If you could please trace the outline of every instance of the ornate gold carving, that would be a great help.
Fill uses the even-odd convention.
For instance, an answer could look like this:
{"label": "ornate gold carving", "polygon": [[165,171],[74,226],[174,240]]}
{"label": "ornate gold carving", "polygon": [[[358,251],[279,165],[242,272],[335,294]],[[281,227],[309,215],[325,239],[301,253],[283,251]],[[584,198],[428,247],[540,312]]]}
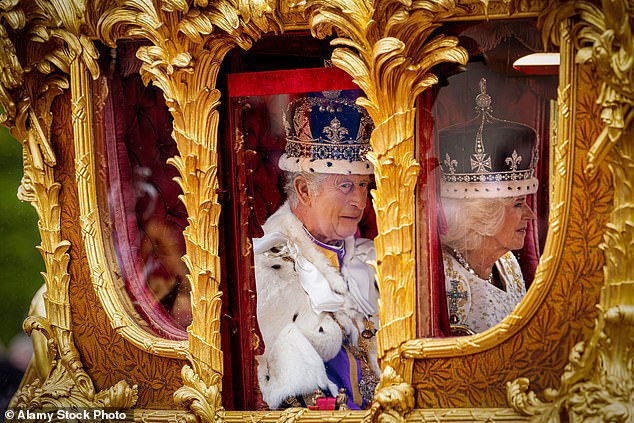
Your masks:
{"label": "ornate gold carving", "polygon": [[[472,21],[499,18],[507,18],[510,16],[519,18],[536,16],[543,10],[544,2],[540,0],[481,0],[477,1],[469,0],[459,0],[455,2],[459,9],[456,15],[444,18],[447,20],[468,20]],[[304,0],[279,0],[279,9],[285,30],[304,30],[309,28],[310,26],[305,17],[305,12],[308,1]]]}
{"label": "ornate gold carving", "polygon": [[540,12],[543,6],[539,1],[525,0],[480,0],[477,2],[466,0],[458,0],[458,4],[464,8],[465,12],[463,16],[469,19],[480,18],[488,19],[494,17],[506,17],[511,16],[516,17],[533,16]]}
{"label": "ornate gold carving", "polygon": [[1,81],[0,101],[6,113],[3,117],[3,123],[11,128],[13,135],[23,144],[24,176],[18,197],[32,204],[38,213],[42,244],[38,247],[44,259],[46,270],[44,274],[46,292],[43,298],[47,317],[33,316],[25,321],[24,328],[27,333],[40,331],[46,340],[50,362],[36,366],[48,373],[24,386],[15,394],[10,406],[24,408],[84,406],[110,406],[124,408],[132,407],[137,400],[137,389],[122,381],[108,389],[97,392],[90,378],[84,370],[73,339],[69,294],[70,276],[68,272],[70,242],[61,238],[61,209],[59,201],[60,183],[55,180],[54,168],[56,160],[50,141],[52,116],[50,112],[52,101],[68,87],[67,77],[53,73],[58,70],[67,71],[72,57],[93,51],[89,42],[61,29],[55,28],[53,23],[64,17],[35,3],[26,8],[15,8],[16,2],[5,2],[2,6],[2,16],[14,30],[27,32],[11,34],[15,40],[25,37],[29,47],[26,51],[27,68],[20,64],[8,31],[1,24],[2,40],[2,61],[9,66]]}
{"label": "ornate gold carving", "polygon": [[[110,10],[101,19],[101,29],[104,40],[114,47],[116,39],[122,36],[142,36],[153,44],[139,49],[137,56],[142,62],[141,74],[145,83],[151,81],[162,90],[174,118],[173,133],[180,155],[168,160],[179,170],[180,176],[177,180],[183,192],[180,198],[187,208],[189,225],[185,230],[186,254],[183,258],[189,270],[192,304],[193,323],[188,327],[189,349],[194,370],[200,379],[195,384],[205,390],[221,390],[223,360],[220,342],[220,310],[221,306],[219,242],[218,225],[221,207],[218,201],[218,157],[217,146],[220,93],[215,87],[220,64],[226,53],[235,46],[249,48],[262,32],[279,29],[280,23],[267,2],[249,1],[238,3],[230,1],[208,2],[203,0],[195,1],[191,7],[185,2],[171,0],[162,2],[160,9],[143,0],[129,0]],[[189,404],[196,415],[219,411],[215,404],[202,405],[208,397],[199,395],[186,384],[174,394],[180,404]]]}
{"label": "ornate gold carving", "polygon": [[126,381],[120,381],[108,389],[96,392],[91,380],[83,370],[72,342],[72,331],[60,331],[45,318],[30,318],[24,322],[24,329],[29,334],[34,330],[40,331],[46,336],[50,350],[57,352],[56,359],[52,361],[52,369],[45,379],[36,379],[16,392],[9,406],[11,408],[43,409],[47,408],[92,407],[126,409],[131,408],[137,402],[137,385],[130,387]]}
{"label": "ornate gold carving", "polygon": [[[322,412],[311,411],[296,408],[282,411],[262,412],[226,412],[224,423],[238,423],[249,421],[260,423],[314,423],[321,422],[344,423],[356,423],[363,422],[368,415],[368,411]],[[408,413],[404,421],[415,423],[424,423],[428,422],[441,423],[445,422],[457,423],[476,422],[487,423],[506,422],[511,423],[528,422],[530,419],[509,409],[495,408],[458,408],[456,409],[441,409],[427,410],[415,409]]]}
{"label": "ornate gold carving", "polygon": [[429,40],[432,31],[440,25],[437,21],[451,16],[454,10],[454,1],[383,1],[372,4],[362,1],[341,0],[335,1],[316,0],[307,2],[306,12],[309,14],[313,35],[324,38],[335,29],[344,37],[335,39],[332,44],[339,47],[333,52],[332,62],[352,76],[367,97],[358,100],[368,111],[376,125],[371,138],[372,152],[368,156],[374,165],[377,188],[372,194],[377,215],[378,235],[375,239],[377,258],[375,265],[381,297],[391,299],[380,304],[382,326],[379,331],[377,351],[381,359],[404,341],[415,337],[415,288],[416,266],[414,241],[415,191],[419,168],[414,156],[415,99],[419,93],[437,82],[437,77],[429,69],[440,62],[466,62],[468,58],[466,51],[457,45],[457,38],[439,35]]}
{"label": "ornate gold carving", "polygon": [[571,351],[568,364],[561,378],[561,388],[544,390],[545,402],[539,400],[534,392],[527,392],[530,381],[526,378],[520,378],[508,384],[508,394],[509,402],[513,408],[527,416],[535,416],[534,421],[547,422],[551,421],[556,422],[560,421],[560,415],[566,408],[570,421],[625,422],[630,421],[634,413],[631,395],[634,390],[634,383],[631,370],[634,359],[626,353],[634,348],[634,308],[630,305],[621,305],[610,308],[600,315],[592,338],[587,342],[578,343]]}
{"label": "ornate gold carving", "polygon": [[592,63],[601,76],[602,86],[597,101],[601,106],[601,118],[605,125],[602,132],[593,145],[588,154],[588,171],[593,172],[600,163],[604,160],[623,132],[629,128],[634,117],[634,62],[633,58],[634,42],[632,30],[634,12],[631,5],[626,0],[604,1],[586,1],[550,2],[550,6],[543,16],[545,42],[550,35],[556,45],[560,42],[556,26],[563,20],[577,15],[580,19],[573,29],[576,36],[574,41],[577,48],[576,61],[580,63]]}
{"label": "ornate gold carving", "polygon": [[[15,46],[5,26],[0,21],[0,57],[3,63],[0,81],[0,102],[5,112],[0,118],[0,123],[11,128],[14,136],[20,141],[24,140],[23,145],[28,148],[32,166],[39,170],[43,170],[45,165],[54,166],[55,158],[46,133],[46,122],[40,121],[40,114],[43,110],[35,107],[49,107],[56,95],[59,88],[67,87],[67,81],[61,77],[48,76],[52,88],[48,95],[27,91],[34,86],[22,87],[25,71],[16,54]],[[18,8],[14,2],[5,2],[0,7],[0,16],[14,31],[20,31],[26,26],[27,16],[25,10]],[[37,18],[37,13],[28,16],[29,20]],[[35,103],[35,98],[43,101]]]}
{"label": "ornate gold carving", "polygon": [[223,422],[224,407],[222,405],[222,398],[220,388],[222,384],[220,380],[212,381],[209,388],[188,365],[184,365],[181,373],[184,384],[174,395],[175,403],[181,406],[192,410],[193,414],[186,415],[185,421],[197,422],[196,415],[206,422]]}
{"label": "ornate gold carving", "polygon": [[574,29],[578,48],[577,61],[581,63],[591,63],[602,82],[601,90],[596,101],[601,107],[601,117],[604,127],[588,151],[586,171],[589,175],[595,175],[604,161],[608,163],[614,182],[614,198],[613,209],[601,247],[605,251],[606,263],[604,267],[605,281],[599,305],[600,314],[590,341],[578,343],[572,350],[559,389],[548,389],[544,391],[545,402],[540,401],[533,392],[528,392],[528,378],[519,378],[509,385],[509,401],[515,409],[540,421],[559,421],[559,415],[567,411],[570,421],[630,421],[634,415],[634,407],[631,394],[634,390],[634,359],[631,353],[634,348],[634,264],[631,259],[634,253],[634,211],[632,206],[634,175],[634,138],[631,125],[634,96],[632,33],[633,11],[626,1],[601,2],[601,6],[583,1],[555,5],[546,17],[548,25],[556,25],[562,19],[577,15],[579,20]]}
{"label": "ornate gold carving", "polygon": [[101,230],[99,209],[97,195],[97,157],[94,150],[92,105],[86,100],[90,97],[90,86],[87,71],[82,62],[76,60],[71,63],[72,118],[75,149],[76,183],[78,192],[81,232],[86,249],[87,259],[90,270],[92,284],[113,328],[139,349],[164,357],[185,359],[189,357],[187,342],[166,340],[149,332],[127,313],[112,275],[105,251],[103,234]]}
{"label": "ornate gold carving", "polygon": [[402,378],[389,366],[386,366],[382,373],[379,385],[377,386],[370,413],[363,421],[367,423],[404,423],[406,420],[406,415],[414,408],[414,389],[411,385],[404,383]]}

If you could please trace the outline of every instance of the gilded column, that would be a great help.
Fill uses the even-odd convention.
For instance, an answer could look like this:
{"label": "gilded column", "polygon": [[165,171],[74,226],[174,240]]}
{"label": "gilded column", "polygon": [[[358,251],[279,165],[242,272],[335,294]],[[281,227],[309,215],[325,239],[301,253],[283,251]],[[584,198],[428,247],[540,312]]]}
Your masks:
{"label": "gilded column", "polygon": [[432,33],[440,24],[440,20],[453,15],[455,6],[452,0],[396,1],[367,2],[358,0],[307,1],[307,10],[313,34],[319,37],[328,36],[334,29],[342,36],[331,43],[337,47],[332,56],[332,63],[349,73],[366,95],[357,101],[367,109],[376,126],[371,138],[372,151],[368,156],[375,168],[376,189],[372,193],[377,219],[378,234],[375,240],[377,255],[375,266],[381,298],[390,299],[380,302],[381,328],[378,335],[378,354],[384,364],[399,361],[397,349],[402,342],[416,337],[416,311],[415,202],[415,189],[420,167],[415,158],[415,101],[418,94],[439,80],[430,70],[433,66],[442,62],[466,63],[468,59],[466,51],[458,45],[458,39],[440,34],[431,38]]}
{"label": "gilded column", "polygon": [[[587,155],[586,172],[591,175],[606,163],[612,175],[614,188],[613,210],[601,246],[605,254],[604,283],[599,304],[599,317],[592,336],[587,342],[580,342],[571,351],[568,364],[561,378],[561,387],[543,392],[547,402],[540,401],[533,392],[526,393],[529,380],[519,379],[509,385],[509,400],[514,408],[526,415],[534,416],[542,421],[559,421],[559,414],[567,413],[570,421],[625,422],[634,419],[634,403],[632,397],[634,390],[634,286],[634,138],[632,122],[634,118],[634,51],[632,25],[634,21],[634,11],[626,0],[604,0],[595,2],[586,1],[554,3],[543,21],[555,24],[571,17],[577,17],[572,33],[576,35],[576,63],[592,64],[602,82],[597,101],[601,108],[602,131],[592,145]],[[546,33],[553,28],[546,26]]]}
{"label": "gilded column", "polygon": [[[6,2],[0,6],[3,21],[0,25],[2,64],[9,64],[0,81],[0,101],[6,113],[2,122],[23,145],[24,175],[18,194],[21,200],[30,202],[37,211],[39,218],[38,225],[42,241],[38,248],[44,260],[46,270],[43,275],[46,288],[44,296],[45,316],[29,316],[24,323],[24,330],[32,335],[36,344],[43,343],[35,356],[38,378],[28,381],[16,392],[9,407],[36,409],[51,407],[108,407],[128,408],[135,404],[137,397],[137,388],[122,380],[108,389],[98,392],[84,369],[74,343],[69,294],[70,275],[68,271],[70,242],[61,236],[61,208],[59,196],[62,185],[54,179],[57,161],[51,140],[52,102],[69,87],[68,71],[72,60],[86,60],[95,65],[95,49],[84,36],[60,26],[60,22],[65,22],[76,28],[81,15],[66,15],[72,10],[63,8],[57,14],[50,4]],[[25,64],[20,63],[13,40],[19,40]],[[10,31],[3,25],[9,23]]]}
{"label": "gilded column", "polygon": [[214,420],[223,413],[221,398],[223,367],[220,333],[222,294],[220,290],[219,223],[221,208],[218,197],[218,136],[220,92],[216,87],[216,80],[222,60],[229,50],[237,46],[248,49],[262,32],[279,29],[280,24],[267,2],[257,1],[240,2],[223,0],[219,2],[166,0],[156,3],[140,0],[127,0],[112,9],[101,18],[101,32],[106,42],[115,48],[117,39],[131,36],[149,40],[152,45],[140,47],[136,55],[143,63],[140,73],[145,84],[151,82],[163,91],[167,105],[173,116],[173,134],[180,155],[167,160],[179,171],[178,183],[183,191],[180,197],[188,211],[188,225],[184,232],[186,253],[183,259],[189,271],[188,278],[191,288],[192,324],[187,328],[192,367],[186,365],[182,370],[184,386],[175,393],[176,403],[187,407],[206,421]]}

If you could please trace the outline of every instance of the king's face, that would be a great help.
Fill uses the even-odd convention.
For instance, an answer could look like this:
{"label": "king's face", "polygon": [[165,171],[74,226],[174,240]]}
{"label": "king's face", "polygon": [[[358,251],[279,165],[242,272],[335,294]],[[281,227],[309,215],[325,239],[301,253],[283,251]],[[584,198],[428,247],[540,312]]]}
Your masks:
{"label": "king's face", "polygon": [[339,175],[335,174],[326,177],[315,192],[311,194],[310,211],[310,222],[303,222],[312,235],[322,242],[329,243],[340,240],[355,234],[365,209],[370,179],[369,175]]}

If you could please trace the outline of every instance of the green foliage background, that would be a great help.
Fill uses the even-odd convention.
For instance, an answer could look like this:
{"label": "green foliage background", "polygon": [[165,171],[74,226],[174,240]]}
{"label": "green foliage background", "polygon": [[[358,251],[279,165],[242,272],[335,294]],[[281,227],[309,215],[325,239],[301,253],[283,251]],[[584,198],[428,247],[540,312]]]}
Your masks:
{"label": "green foliage background", "polygon": [[22,323],[27,314],[31,298],[44,281],[40,272],[44,272],[44,263],[35,246],[40,245],[41,240],[37,226],[37,214],[31,204],[18,201],[17,192],[23,174],[22,167],[22,145],[13,138],[5,127],[0,127],[0,342],[6,347],[15,335],[22,332]]}

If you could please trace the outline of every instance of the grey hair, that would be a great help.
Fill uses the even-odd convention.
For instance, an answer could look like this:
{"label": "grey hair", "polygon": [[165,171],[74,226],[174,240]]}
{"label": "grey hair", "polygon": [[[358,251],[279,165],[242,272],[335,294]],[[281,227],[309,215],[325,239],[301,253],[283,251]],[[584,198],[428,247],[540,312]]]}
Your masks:
{"label": "grey hair", "polygon": [[465,199],[442,198],[447,225],[447,233],[440,236],[442,244],[459,251],[466,251],[481,248],[485,238],[496,234],[503,224],[505,215],[505,206],[514,201],[515,197],[486,199],[487,198]]}
{"label": "grey hair", "polygon": [[296,207],[299,203],[299,198],[295,189],[294,182],[299,177],[303,177],[307,182],[309,191],[313,194],[319,191],[321,184],[330,174],[310,172],[285,172],[286,180],[284,191],[291,207]]}

